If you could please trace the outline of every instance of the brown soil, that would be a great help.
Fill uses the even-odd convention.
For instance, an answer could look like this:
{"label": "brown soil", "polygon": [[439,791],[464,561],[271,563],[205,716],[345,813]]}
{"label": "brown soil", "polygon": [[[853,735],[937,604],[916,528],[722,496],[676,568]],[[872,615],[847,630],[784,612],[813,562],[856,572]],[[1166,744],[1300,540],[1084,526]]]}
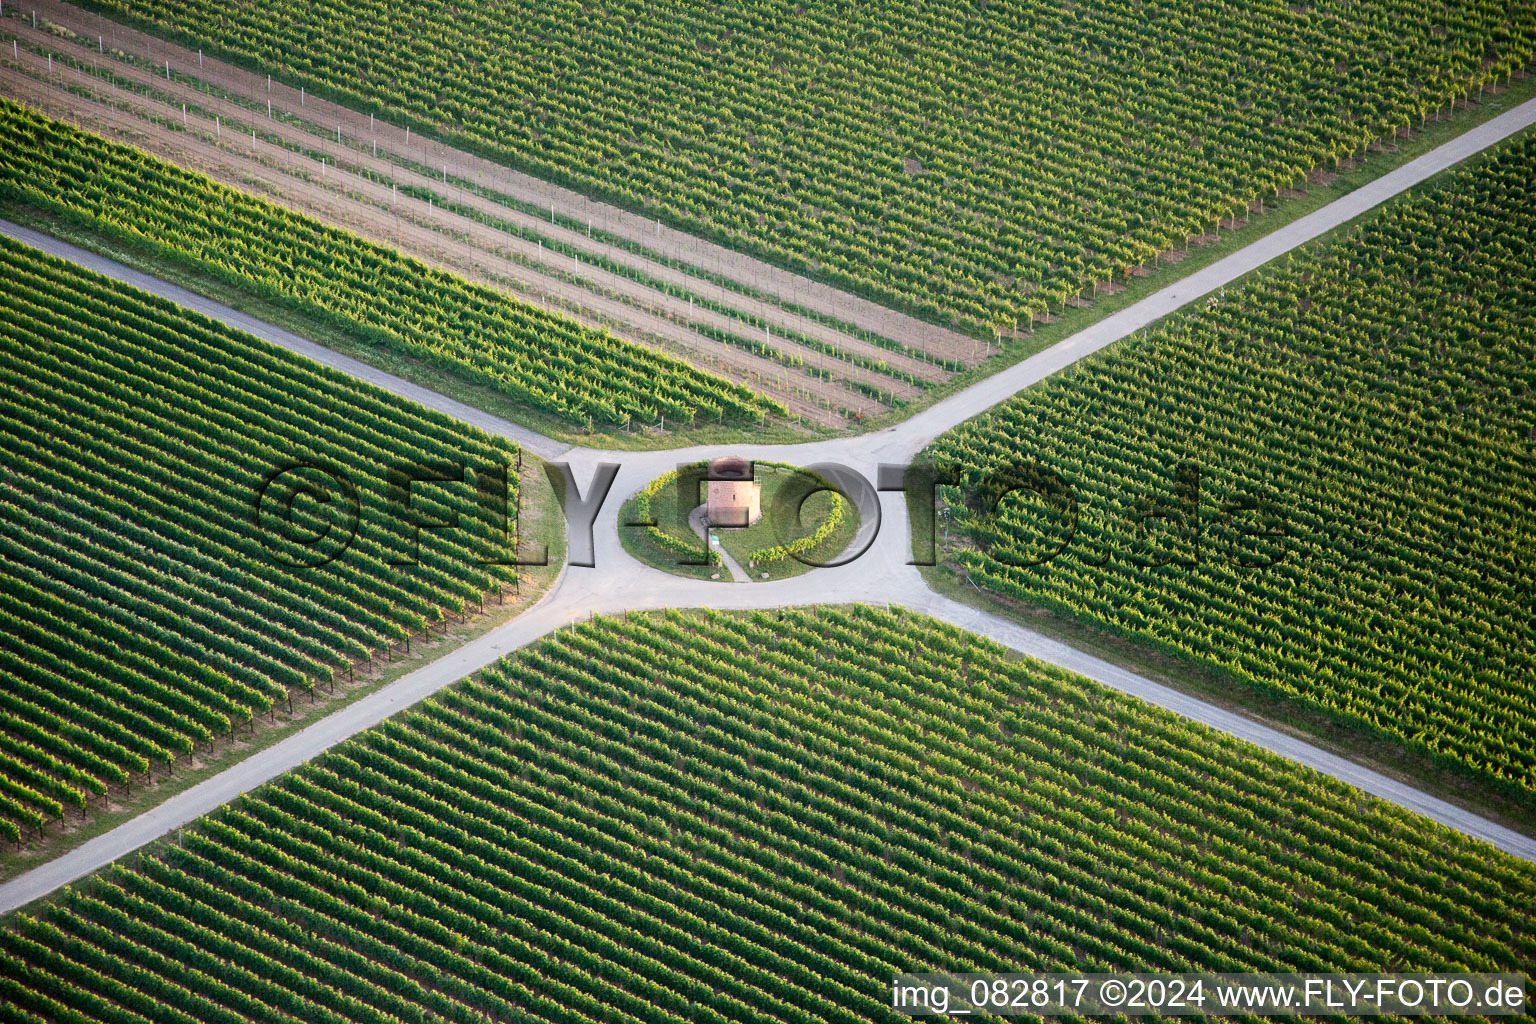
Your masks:
{"label": "brown soil", "polygon": [[[54,116],[135,146],[324,221],[399,248],[431,264],[517,294],[639,343],[667,350],[707,370],[752,386],[782,401],[795,414],[822,426],[837,427],[847,423],[841,409],[873,416],[887,407],[843,384],[843,380],[863,381],[899,396],[916,392],[909,384],[777,338],[773,347],[813,367],[825,366],[834,379],[822,380],[805,371],[712,339],[686,326],[687,299],[680,300],[683,315],[663,303],[647,309],[645,295],[667,297],[628,279],[547,251],[540,262],[538,245],[420,201],[395,196],[390,187],[321,163],[263,140],[252,153],[247,137],[189,115],[183,130],[181,110],[119,88],[115,96],[104,82],[54,64],[54,81],[47,80],[47,58],[23,52],[21,70],[8,61],[0,65],[0,79],[7,93]],[[84,97],[59,87],[65,80],[73,87],[99,85],[105,89]],[[697,308],[692,324],[712,322]],[[717,325],[730,322],[714,313]]]}
{"label": "brown soil", "polygon": [[[777,301],[790,303],[888,337],[927,359],[903,355],[762,300],[709,284],[672,266],[529,215],[474,194],[457,191],[455,201],[540,234],[772,325],[774,347],[816,363],[827,360],[833,373],[902,396],[902,384],[874,370],[872,378],[847,371],[849,360],[800,352],[777,336],[789,330],[866,361],[881,362],[921,380],[939,381],[949,376],[927,358],[955,359],[969,366],[980,359],[972,340],[607,205],[452,148],[423,139],[421,135],[316,98],[267,79],[52,0],[38,0],[39,32],[34,35],[26,21],[8,23],[23,40],[87,62],[111,62],[117,76],[152,84],[170,98],[275,135],[341,159],[344,167],[393,176],[399,184],[425,184],[428,180],[395,165],[390,156],[446,171],[448,177],[477,182],[542,210],[552,204],[559,216],[590,224],[594,233],[626,239],[664,257],[737,281]],[[695,304],[691,321],[686,317],[687,299],[646,287],[618,273],[593,284],[626,302],[644,304],[671,320],[715,327],[759,341],[763,332]],[[201,82],[258,106],[259,113],[206,94]],[[879,405],[841,388],[847,408],[876,412]],[[277,113],[304,118],[307,128],[264,119],[268,99]],[[170,63],[170,78],[113,58],[126,53],[157,68]],[[61,37],[49,22],[75,35],[74,41]],[[134,97],[135,105],[156,105],[143,97]],[[451,187],[432,183],[440,192]],[[333,135],[340,126],[342,143]]]}

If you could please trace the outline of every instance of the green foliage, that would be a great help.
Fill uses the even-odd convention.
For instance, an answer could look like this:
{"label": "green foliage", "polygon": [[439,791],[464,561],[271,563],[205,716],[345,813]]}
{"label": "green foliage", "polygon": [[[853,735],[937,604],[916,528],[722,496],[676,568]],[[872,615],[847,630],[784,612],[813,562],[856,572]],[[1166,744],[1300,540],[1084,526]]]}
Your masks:
{"label": "green foliage", "polygon": [[[850,503],[825,480],[787,463],[753,460],[754,476],[760,490],[762,517],[752,526],[716,527],[715,534],[723,548],[750,568],[773,567],[771,574],[779,578],[805,571],[807,567],[790,561],[794,555],[814,551],[816,557],[834,557],[850,541],[857,523]],[[685,468],[700,493],[698,501],[678,503],[675,498],[679,470],[670,470],[653,480],[635,496],[633,521],[647,523],[645,534],[664,553],[692,561],[700,559],[705,545],[688,523],[688,516],[702,500],[707,462],[698,462]],[[811,494],[798,511],[803,534],[782,542],[777,541],[782,532],[796,533],[794,526],[780,523],[775,515],[780,489],[793,483],[796,496],[801,486],[817,485],[826,488]],[[707,554],[709,566],[721,564],[721,551],[711,546]],[[837,549],[817,550],[838,543]],[[670,571],[680,567],[660,565]]]}
{"label": "green foliage", "polygon": [[[666,552],[691,561],[699,559],[704,543],[688,527],[686,521],[667,524],[658,519],[654,507],[654,500],[669,488],[675,488],[679,472],[675,469],[667,471],[650,482],[637,495],[635,507],[635,522],[647,524],[644,528],[648,537]],[[720,553],[711,547],[706,554],[709,565],[718,565],[721,561]],[[674,502],[669,505],[679,518],[685,519],[691,508],[676,508]],[[705,465],[701,462],[696,469]]]}
{"label": "green foliage", "polygon": [[[514,575],[510,567],[481,562],[509,556],[515,535],[516,469],[507,470],[509,539],[479,505],[480,468],[516,466],[515,447],[152,297],[7,240],[0,240],[0,386],[7,396],[0,419],[0,676],[0,836],[16,839],[15,824],[34,830],[156,766],[181,758],[352,662],[471,605]],[[357,488],[355,540],[335,560],[315,569],[292,561],[304,544],[252,513],[264,478],[299,461],[327,467]],[[389,506],[386,477],[391,466],[464,463],[464,483],[415,485],[410,505],[414,515],[460,519],[458,531],[422,531],[418,566],[395,565],[418,547],[411,522]],[[347,510],[310,506],[305,497],[294,505],[294,533],[348,528]]]}
{"label": "green foliage", "polygon": [[[768,565],[813,551],[825,544],[849,522],[853,507],[842,494],[834,490],[824,490],[811,495],[800,510],[801,521],[817,524],[810,532],[786,541],[753,548],[747,536],[742,537],[746,560],[750,566]],[[767,480],[764,485],[762,499],[764,523],[776,535],[783,526],[775,517],[777,487],[770,487],[774,483],[779,483],[792,474],[800,480],[810,481],[810,474],[793,467],[759,463],[765,467]],[[728,544],[733,539],[728,532],[722,542]],[[825,553],[831,557],[841,552],[834,551]],[[816,478],[818,483],[825,484],[824,480]]]}
{"label": "green foliage", "polygon": [[158,1017],[161,1001],[200,1021],[512,1020],[885,1021],[890,977],[902,970],[1513,970],[1536,955],[1529,904],[1536,891],[1532,866],[1233,740],[927,619],[858,608],[602,620],[565,629],[189,828],[178,842],[87,884],[0,934],[0,983],[17,1014],[96,1016],[105,1002],[123,1022]]}
{"label": "green foliage", "polygon": [[800,3],[704,4],[651,0],[420,4],[357,0],[272,6],[195,0],[94,0],[94,8],[129,17],[401,124],[435,126],[455,142],[913,312],[983,332],[1015,324],[1142,264],[1363,149],[1526,65],[1536,53],[1536,8],[1530,0],[1479,0],[1427,6],[1416,0],[1210,3],[1204,0],[945,2]]}
{"label": "green foliage", "polygon": [[[999,517],[963,508],[955,517],[980,547],[957,556],[972,581],[997,593],[1104,626],[1279,697],[1310,706],[1527,798],[1536,790],[1536,658],[1532,635],[1536,431],[1536,138],[1526,134],[1436,186],[1402,198],[1361,229],[1315,254],[1298,257],[1242,291],[1049,380],[939,440],[934,456],[957,471],[969,489],[1001,467],[1035,461],[1062,475],[1078,494],[1077,534],[1059,557],[1024,568],[1048,518],[1010,504]],[[1231,502],[1270,501],[1280,523],[1247,522],[1244,531],[1283,526],[1282,561],[1268,569],[1245,566],[1270,559],[1223,520]],[[1179,509],[1150,544],[1136,524],[1158,494]],[[1199,466],[1199,508],[1178,500],[1180,462]]]}
{"label": "green foliage", "polygon": [[365,341],[424,361],[576,425],[649,423],[662,416],[674,421],[758,421],[782,407],[747,390],[685,364],[433,268],[391,250],[129,148],[71,128],[0,98],[0,195],[15,198],[312,316]]}

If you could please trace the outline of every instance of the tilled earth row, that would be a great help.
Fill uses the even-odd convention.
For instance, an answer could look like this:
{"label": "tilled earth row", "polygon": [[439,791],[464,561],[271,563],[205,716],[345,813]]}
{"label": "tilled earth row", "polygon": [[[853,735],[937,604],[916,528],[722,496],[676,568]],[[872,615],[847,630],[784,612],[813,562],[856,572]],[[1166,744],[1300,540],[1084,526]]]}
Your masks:
{"label": "tilled earth row", "polygon": [[[62,4],[39,4],[39,29],[25,19],[6,18],[0,29],[21,38],[19,69],[7,59],[1,71],[7,92],[50,113],[409,252],[438,266],[563,310],[635,342],[666,349],[699,366],[768,393],[809,422],[833,428],[882,411],[950,375],[935,359],[971,365],[985,356],[974,339],[936,336],[930,324],[898,343],[909,346],[903,353],[758,298],[703,281],[666,263],[604,241],[635,215],[598,206],[597,238],[453,184],[472,180],[523,203],[553,204],[563,222],[573,215],[559,188],[536,182],[537,196],[516,173],[413,135],[406,153],[404,131],[273,84],[273,114],[267,118],[264,98],[244,97],[244,103],[208,93],[207,88],[233,91],[255,76],[189,55],[191,70],[164,74],[143,65],[176,48]],[[453,210],[398,191],[400,187],[451,198]],[[800,309],[813,309],[811,283],[789,295]],[[341,142],[315,134],[329,115],[340,128]],[[74,19],[72,41],[47,22],[56,16]],[[260,140],[253,147],[236,133],[255,126]],[[82,70],[100,65],[122,86]],[[441,177],[416,170],[423,165],[441,169]],[[34,48],[58,55],[51,66]],[[705,333],[729,334],[735,345]]]}

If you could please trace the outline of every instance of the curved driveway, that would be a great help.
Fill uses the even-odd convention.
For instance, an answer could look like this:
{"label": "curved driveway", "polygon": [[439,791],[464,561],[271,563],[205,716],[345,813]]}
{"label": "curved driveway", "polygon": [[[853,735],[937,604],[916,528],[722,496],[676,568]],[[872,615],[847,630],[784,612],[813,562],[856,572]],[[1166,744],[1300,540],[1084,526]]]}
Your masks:
{"label": "curved driveway", "polygon": [[[671,466],[720,454],[719,446],[639,453],[573,449],[476,410],[129,268],[9,223],[0,222],[0,232],[153,293],[519,443],[543,457],[568,460],[584,491],[598,462],[618,463],[621,470],[594,526],[595,567],[568,567],[549,595],[521,616],[344,708],[116,828],[0,886],[0,914],[9,913],[191,821],[562,625],[593,615],[671,607],[768,608],[799,604],[856,602],[899,605],[930,615],[1267,749],[1530,861],[1536,861],[1536,840],[1294,737],[1195,698],[993,615],[937,595],[927,587],[910,560],[906,509],[899,491],[880,494],[878,523],[870,507],[856,545],[874,534],[866,554],[852,562],[790,579],[733,586],[672,576],[633,560],[620,545],[618,514],[622,499]],[[879,463],[905,463],[937,435],[1100,348],[1152,323],[1536,121],[1535,99],[1462,134],[1434,150],[1047,349],[888,429],[867,435],[798,445],[738,445],[732,454],[800,463],[836,462],[857,470],[874,484]]]}

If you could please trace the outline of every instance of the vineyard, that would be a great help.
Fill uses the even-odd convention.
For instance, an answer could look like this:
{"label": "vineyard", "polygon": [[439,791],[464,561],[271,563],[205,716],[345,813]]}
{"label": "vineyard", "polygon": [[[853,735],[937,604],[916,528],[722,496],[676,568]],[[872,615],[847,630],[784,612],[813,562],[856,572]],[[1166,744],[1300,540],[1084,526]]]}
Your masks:
{"label": "vineyard", "polygon": [[367,0],[267,7],[178,0],[98,0],[90,5],[400,123],[438,129],[450,140],[877,300],[974,331],[1012,329],[1144,267],[1362,152],[1482,94],[1536,57],[1536,9],[1529,0],[1482,0],[1430,8],[1405,0],[1373,4],[1152,2],[962,4],[704,5],[613,0],[600,4],[465,4],[451,9]]}
{"label": "vineyard", "polygon": [[175,842],[75,888],[0,934],[0,1020],[361,1021],[609,1020],[747,1022],[892,1020],[888,988],[895,972],[926,969],[1513,970],[1536,957],[1529,905],[1536,892],[1532,867],[1280,760],[1037,663],[1016,660],[973,636],[908,614],[858,608],[602,619],[565,629],[185,830]]}
{"label": "vineyard", "polygon": [[[1401,199],[1342,240],[1283,264],[1262,280],[1043,383],[937,441],[933,452],[957,473],[970,503],[954,512],[974,543],[953,556],[970,580],[995,593],[1103,627],[1403,746],[1526,801],[1536,794],[1536,658],[1532,634],[1536,426],[1536,138],[1528,132],[1437,184]],[[1034,473],[1035,494],[1020,491],[991,515],[983,482],[1010,466]],[[1069,501],[1051,473],[1076,492],[1076,536]]]}
{"label": "vineyard", "polygon": [[[707,253],[698,239],[668,231],[662,240],[655,221],[584,199],[566,207],[571,193],[421,136],[232,67],[50,0],[34,0],[38,25],[12,7],[0,22],[0,92],[47,116],[119,142],[428,262],[433,266],[678,358],[782,403],[803,428],[854,424],[910,401],[991,346],[818,285],[740,254]],[[808,315],[789,308],[804,298],[831,312]],[[7,30],[16,34],[9,59],[5,56]],[[764,286],[781,298],[766,302]],[[938,354],[963,352],[960,361]]]}
{"label": "vineyard", "polygon": [[[86,817],[116,796],[255,726],[254,722],[373,661],[409,649],[410,637],[480,609],[485,597],[515,583],[510,551],[516,542],[518,451],[511,445],[163,302],[7,240],[0,240],[0,390],[5,394],[0,422],[0,633],[0,838],[14,842],[70,815]],[[405,513],[392,503],[392,469],[465,464],[462,483],[415,484]],[[414,523],[457,516],[459,530],[416,530]]]}
{"label": "vineyard", "polygon": [[73,129],[0,98],[0,198],[19,201],[305,314],[366,344],[428,363],[467,382],[486,386],[569,427],[642,425],[664,418],[676,422],[760,422],[784,407],[686,364],[429,267],[420,262],[131,149]]}

